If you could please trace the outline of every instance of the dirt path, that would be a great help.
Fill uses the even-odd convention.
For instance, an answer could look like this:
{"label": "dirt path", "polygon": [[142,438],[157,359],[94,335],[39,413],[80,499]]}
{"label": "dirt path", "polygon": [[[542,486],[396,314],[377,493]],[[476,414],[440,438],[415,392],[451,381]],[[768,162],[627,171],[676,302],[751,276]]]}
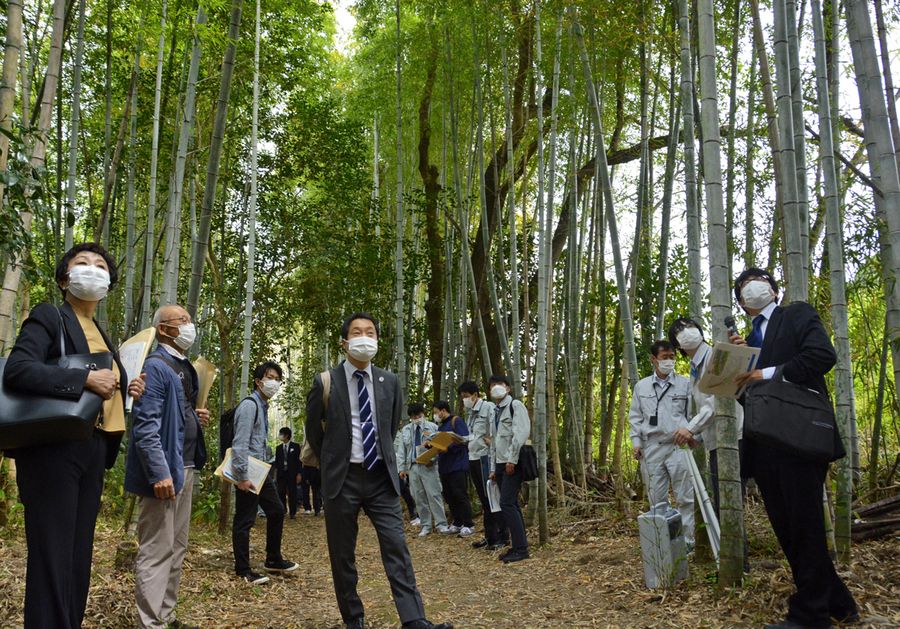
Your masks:
{"label": "dirt path", "polygon": [[[457,627],[525,628],[540,627],[757,627],[781,617],[792,586],[782,558],[771,550],[772,539],[758,508],[750,513],[752,555],[753,571],[742,590],[720,595],[707,579],[712,566],[692,563],[690,579],[667,594],[644,589],[635,526],[615,516],[595,517],[586,522],[557,523],[550,546],[533,550],[532,560],[503,566],[494,553],[472,549],[466,540],[433,535],[420,540],[410,527],[410,547],[429,619],[454,622]],[[285,523],[284,556],[301,564],[301,570],[263,586],[249,587],[233,577],[230,541],[203,527],[195,525],[181,588],[180,619],[204,627],[291,627],[324,629],[340,625],[332,588],[322,518],[302,515]],[[878,626],[900,626],[900,540],[895,538],[856,547],[851,569],[843,573],[865,614],[878,616]],[[133,574],[129,569],[115,567],[115,550],[121,535],[101,525],[95,548],[95,571],[85,627],[134,627]],[[362,517],[358,558],[361,592],[370,626],[379,628],[399,626],[372,527]],[[0,542],[0,628],[20,626],[24,576],[24,549],[21,532]],[[264,523],[258,523],[253,533],[252,560],[261,562],[264,545]]]}

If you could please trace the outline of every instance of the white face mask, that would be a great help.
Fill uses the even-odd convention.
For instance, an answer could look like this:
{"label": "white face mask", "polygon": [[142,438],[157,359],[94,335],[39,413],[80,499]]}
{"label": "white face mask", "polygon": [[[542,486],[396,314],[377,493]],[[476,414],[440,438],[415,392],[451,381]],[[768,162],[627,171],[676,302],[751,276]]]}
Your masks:
{"label": "white face mask", "polygon": [[674,369],[675,365],[675,359],[661,359],[657,361],[657,367],[659,372],[665,375],[669,375]]}
{"label": "white face mask", "polygon": [[419,416],[421,417],[415,417],[411,418],[412,423],[416,425],[421,425],[424,420],[424,417]]}
{"label": "white face mask", "polygon": [[99,267],[91,265],[77,265],[68,272],[69,282],[67,289],[77,298],[86,301],[100,301],[108,295],[110,282],[110,274],[105,270]]}
{"label": "white face mask", "polygon": [[472,397],[467,397],[462,399],[463,406],[468,410],[470,410],[474,407],[475,401],[476,400]]}
{"label": "white face mask", "polygon": [[196,326],[192,323],[186,323],[178,326],[179,336],[174,338],[174,342],[180,349],[185,350],[189,349],[193,344],[196,338]]}
{"label": "white face mask", "polygon": [[442,422],[442,418],[441,417],[438,413],[434,413],[433,416],[433,421],[438,424],[440,424]]}
{"label": "white face mask", "polygon": [[495,400],[500,400],[504,399],[507,395],[507,390],[505,386],[501,384],[495,384],[491,389],[491,397]]}
{"label": "white face mask", "polygon": [[687,327],[676,335],[676,339],[680,347],[685,350],[690,351],[697,349],[703,341],[703,336],[699,329],[692,327]]}
{"label": "white face mask", "polygon": [[275,396],[279,391],[281,386],[281,381],[271,379],[261,380],[261,391],[267,398],[271,398]]}
{"label": "white face mask", "polygon": [[766,280],[753,280],[745,284],[741,291],[741,295],[744,306],[754,310],[762,310],[772,302],[774,298],[771,286]]}
{"label": "white face mask", "polygon": [[378,349],[378,344],[377,339],[365,336],[359,336],[347,340],[348,347],[347,352],[350,357],[362,362],[369,363],[377,353]]}

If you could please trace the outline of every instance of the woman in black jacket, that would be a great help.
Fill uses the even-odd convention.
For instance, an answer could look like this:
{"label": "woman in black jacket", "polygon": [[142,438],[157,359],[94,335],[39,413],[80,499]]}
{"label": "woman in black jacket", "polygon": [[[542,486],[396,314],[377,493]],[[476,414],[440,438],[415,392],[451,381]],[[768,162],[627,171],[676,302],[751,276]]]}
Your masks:
{"label": "woman in black jacket", "polygon": [[[15,450],[17,484],[24,511],[28,552],[24,618],[26,628],[80,628],[89,590],[94,529],[100,505],[104,471],[114,464],[124,429],[124,399],[129,394],[137,398],[143,393],[143,381],[138,377],[125,387],[123,367],[109,338],[93,319],[94,310],[118,279],[114,260],[100,245],[86,243],[77,245],[63,255],[56,268],[55,278],[66,299],[60,308],[42,302],[31,311],[8,358],[4,374],[4,385],[29,394],[78,400],[85,388],[105,399],[91,439],[25,447]],[[60,357],[62,344],[67,354],[113,352],[113,369],[89,370],[63,368],[51,363]]]}

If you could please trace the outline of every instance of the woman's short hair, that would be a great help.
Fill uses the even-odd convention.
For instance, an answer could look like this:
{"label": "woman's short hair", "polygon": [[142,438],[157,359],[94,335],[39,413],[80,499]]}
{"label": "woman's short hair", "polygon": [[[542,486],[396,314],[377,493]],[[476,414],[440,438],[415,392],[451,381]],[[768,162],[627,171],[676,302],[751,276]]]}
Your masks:
{"label": "woman's short hair", "polygon": [[108,253],[106,249],[94,242],[86,242],[75,245],[65,253],[62,256],[57,263],[55,271],[55,279],[58,286],[68,279],[69,265],[74,257],[79,253],[84,252],[89,252],[97,254],[103,258],[107,265],[110,277],[110,283],[109,288],[112,289],[118,281],[118,273],[115,259]]}

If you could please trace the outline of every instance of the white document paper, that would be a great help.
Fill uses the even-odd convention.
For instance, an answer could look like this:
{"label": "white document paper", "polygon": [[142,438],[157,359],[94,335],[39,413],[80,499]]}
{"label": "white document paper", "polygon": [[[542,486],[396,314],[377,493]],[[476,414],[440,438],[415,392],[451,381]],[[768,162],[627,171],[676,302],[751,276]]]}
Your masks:
{"label": "white document paper", "polygon": [[756,368],[760,352],[760,348],[743,345],[736,345],[728,343],[717,342],[712,349],[704,368],[704,372],[699,384],[700,391],[709,394],[725,397],[738,398],[740,393],[739,387],[734,383],[734,379],[739,375],[749,372]]}
{"label": "white document paper", "polygon": [[[118,350],[120,360],[125,370],[125,374],[120,375],[127,383],[139,376],[142,370],[144,361],[149,353],[155,337],[155,329],[151,327],[143,330],[122,343]],[[133,405],[134,399],[129,395],[126,400],[126,410],[130,411]]]}
{"label": "white document paper", "polygon": [[488,479],[486,482],[486,492],[491,512],[494,513],[501,511],[500,502],[500,490],[498,485],[492,480]]}
{"label": "white document paper", "polygon": [[[253,493],[258,494],[263,486],[271,468],[271,465],[249,455],[247,473],[248,478],[254,486]],[[222,478],[232,484],[237,485],[239,481],[235,475],[232,468],[232,448],[228,448],[224,460],[215,471],[214,474]]]}

